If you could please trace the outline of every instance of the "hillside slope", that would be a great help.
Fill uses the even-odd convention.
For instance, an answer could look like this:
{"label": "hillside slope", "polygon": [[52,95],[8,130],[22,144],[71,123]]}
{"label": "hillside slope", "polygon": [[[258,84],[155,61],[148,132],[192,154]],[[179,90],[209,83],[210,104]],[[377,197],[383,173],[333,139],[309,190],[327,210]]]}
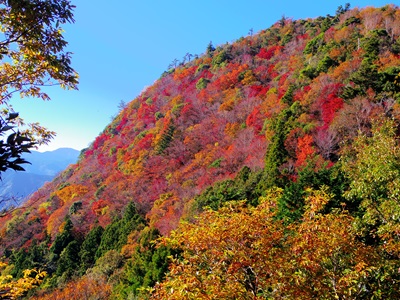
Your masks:
{"label": "hillside slope", "polygon": [[[81,159],[43,187],[29,199],[29,207],[17,214],[4,215],[1,226],[1,253],[5,254],[47,239],[56,261],[68,244],[59,244],[60,238],[72,233],[66,229],[67,224],[80,239],[99,226],[104,228],[110,224],[123,227],[128,203],[134,203],[140,217],[128,209],[130,218],[135,219],[136,232],[143,224],[166,235],[176,228],[182,217],[190,221],[208,205],[217,210],[226,200],[245,200],[253,206],[259,205],[259,196],[266,196],[269,189],[280,188],[283,192],[279,198],[277,218],[287,225],[300,220],[307,209],[304,198],[309,188],[330,190],[326,212],[336,211],[346,206],[351,213],[357,212],[360,201],[350,200],[344,196],[351,180],[338,166],[342,156],[360,135],[370,136],[374,121],[390,120],[397,124],[400,120],[400,10],[394,5],[382,8],[340,9],[336,15],[304,20],[282,19],[269,28],[258,33],[215,48],[210,43],[205,54],[176,65],[123,109],[84,153]],[[140,233],[135,233],[118,242],[117,250],[125,249],[124,255],[132,255],[131,248],[135,246]],[[53,274],[62,275],[64,269],[52,268]],[[112,248],[108,247],[97,253],[96,259]]]}

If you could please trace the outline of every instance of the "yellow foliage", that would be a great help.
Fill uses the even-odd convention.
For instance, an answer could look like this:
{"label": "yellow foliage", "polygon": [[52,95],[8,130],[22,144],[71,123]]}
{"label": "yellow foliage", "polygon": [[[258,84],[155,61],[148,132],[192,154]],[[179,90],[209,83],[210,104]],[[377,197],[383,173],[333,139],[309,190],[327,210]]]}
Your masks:
{"label": "yellow foliage", "polygon": [[253,70],[246,70],[244,74],[244,76],[241,82],[244,85],[249,85],[254,84],[257,80],[252,71]]}
{"label": "yellow foliage", "polygon": [[[48,274],[44,271],[33,269],[28,269],[23,271],[23,277],[15,281],[11,275],[0,275],[0,290],[4,293],[0,296],[5,299],[15,299],[24,295],[30,290],[35,288],[40,285],[43,281],[44,277]],[[7,267],[7,264],[3,262],[0,262],[0,269],[3,269]]]}
{"label": "yellow foliage", "polygon": [[77,184],[73,184],[65,187],[62,189],[56,192],[56,195],[62,200],[63,204],[67,204],[71,202],[76,198],[85,194],[88,192],[88,188],[85,186]]}
{"label": "yellow foliage", "polygon": [[224,133],[229,136],[233,138],[234,138],[239,130],[240,130],[241,126],[239,123],[227,123],[225,127]]}
{"label": "yellow foliage", "polygon": [[225,90],[222,92],[223,96],[223,103],[220,105],[219,110],[220,111],[226,110],[228,111],[232,110],[235,104],[237,99],[238,89],[227,89],[229,90]]}
{"label": "yellow foliage", "polygon": [[155,286],[151,299],[310,299],[357,299],[353,296],[362,291],[375,262],[379,259],[379,255],[372,247],[366,246],[359,241],[352,229],[353,218],[345,211],[327,214],[319,213],[329,201],[330,196],[324,189],[317,191],[309,190],[309,196],[305,199],[306,209],[302,222],[295,222],[286,227],[276,217],[275,212],[283,190],[275,189],[267,192],[267,196],[260,198],[260,205],[256,207],[248,207],[245,201],[228,202],[217,211],[207,210],[195,221],[181,223],[178,229],[160,240],[161,245],[167,245],[182,250],[181,258],[173,258],[169,273],[165,281]]}

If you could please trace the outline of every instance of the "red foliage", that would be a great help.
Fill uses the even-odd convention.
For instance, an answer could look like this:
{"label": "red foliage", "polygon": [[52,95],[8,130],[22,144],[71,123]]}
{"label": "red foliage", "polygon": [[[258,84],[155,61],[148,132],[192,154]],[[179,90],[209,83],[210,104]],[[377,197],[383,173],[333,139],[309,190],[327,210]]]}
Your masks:
{"label": "red foliage", "polygon": [[261,85],[254,85],[250,86],[250,92],[249,97],[254,97],[258,96],[261,97],[265,95],[268,91],[269,90],[269,86]]}
{"label": "red foliage", "polygon": [[298,143],[296,152],[297,160],[295,164],[297,168],[306,166],[307,165],[307,161],[315,155],[315,150],[313,146],[313,140],[312,136],[306,134],[302,137],[298,137]]}
{"label": "red foliage", "polygon": [[309,36],[306,32],[305,34],[301,34],[296,36],[296,39],[299,40],[305,40],[309,39]]}
{"label": "red foliage", "polygon": [[142,103],[138,110],[137,114],[137,118],[140,119],[146,128],[155,122],[155,111],[156,113],[155,106],[152,104]]}
{"label": "red foliage", "polygon": [[253,110],[248,116],[246,120],[246,126],[249,127],[253,127],[255,132],[258,134],[262,134],[262,130],[264,121],[264,118],[260,111],[260,106],[256,107]]}
{"label": "red foliage", "polygon": [[102,133],[96,138],[92,145],[90,150],[93,150],[90,153],[86,152],[87,157],[88,156],[95,151],[103,146],[104,143],[107,139],[108,138],[106,134],[104,133]]}
{"label": "red foliage", "polygon": [[96,216],[98,216],[102,215],[102,210],[110,204],[106,201],[101,199],[92,203],[91,209]]}
{"label": "red foliage", "polygon": [[116,128],[115,128],[117,132],[120,132],[121,130],[128,122],[129,121],[126,115],[124,115]]}
{"label": "red foliage", "polygon": [[153,134],[150,133],[150,134],[145,135],[137,144],[135,148],[138,150],[146,149],[150,149],[152,145],[153,138]]}
{"label": "red foliage", "polygon": [[312,88],[308,85],[302,88],[303,89],[297,90],[297,91],[294,95],[294,101],[298,101],[302,102],[301,101],[304,97],[311,89]]}
{"label": "red foliage", "polygon": [[340,83],[336,83],[327,86],[322,89],[320,102],[321,106],[321,119],[323,124],[322,127],[323,129],[327,129],[331,123],[334,117],[336,112],[342,108],[344,103],[342,98],[338,97],[339,90],[344,86]]}
{"label": "red foliage", "polygon": [[[293,86],[293,98],[300,103],[299,114],[287,122],[290,129],[285,142],[290,167],[302,168],[316,153],[327,160],[336,155],[338,135],[345,133],[350,136],[361,126],[384,109],[390,111],[392,103],[388,101],[384,108],[373,102],[375,94],[369,93],[362,101],[356,98],[345,105],[340,97],[343,86],[340,82],[348,82],[349,76],[360,68],[364,50],[347,49],[349,43],[345,43],[359,25],[332,27],[325,32],[325,38],[336,40],[340,46],[333,45],[327,54],[339,63],[314,79],[302,78],[299,74],[309,63],[316,64],[319,57],[311,58],[303,53],[304,47],[319,31],[318,26],[312,29],[301,28],[301,24],[287,21],[283,27],[279,25],[227,47],[221,46],[229,55],[229,60],[218,66],[211,66],[212,57],[201,57],[175,69],[174,73],[166,74],[129,104],[106,130],[97,137],[80,162],[43,188],[43,192],[35,194],[30,202],[32,215],[24,221],[31,221],[30,225],[21,221],[13,232],[0,225],[2,240],[15,239],[11,244],[20,246],[46,226],[53,239],[75,198],[71,195],[63,202],[61,196],[54,196],[61,186],[87,185],[87,193],[79,193],[79,199],[83,204],[82,210],[71,218],[85,230],[91,226],[86,224],[97,218],[104,225],[130,201],[135,201],[141,213],[153,216],[153,223],[166,233],[179,221],[182,208],[197,194],[217,180],[232,178],[245,165],[255,169],[263,168],[266,149],[273,130],[262,132],[264,124],[273,124],[274,120],[265,123],[266,118],[276,118],[288,105],[279,99]],[[377,64],[380,72],[397,65],[396,57],[380,55]],[[174,129],[162,152],[155,151],[162,132],[167,133],[171,125]],[[294,37],[284,47],[276,45],[286,33]],[[201,77],[210,80],[205,88],[197,91],[196,84]],[[26,228],[35,229],[24,236],[20,234]],[[337,114],[342,109],[349,114]],[[115,128],[116,134],[110,134],[111,128]],[[50,201],[51,206],[39,206]],[[348,51],[348,55],[342,56],[343,51]],[[254,49],[261,49],[254,55]]]}
{"label": "red foliage", "polygon": [[261,48],[259,52],[256,56],[257,56],[264,59],[270,59],[275,55],[281,50],[283,49],[283,46],[274,45],[267,48]]}

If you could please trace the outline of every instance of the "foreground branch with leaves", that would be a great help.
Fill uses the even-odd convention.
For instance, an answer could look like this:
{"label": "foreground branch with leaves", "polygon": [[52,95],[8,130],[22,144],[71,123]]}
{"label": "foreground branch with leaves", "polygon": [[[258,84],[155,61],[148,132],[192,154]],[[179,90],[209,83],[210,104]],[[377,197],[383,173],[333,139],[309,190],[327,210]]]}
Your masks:
{"label": "foreground branch with leaves", "polygon": [[259,207],[247,207],[245,202],[230,202],[217,211],[209,210],[200,215],[196,223],[184,223],[168,237],[161,238],[160,244],[183,250],[182,256],[173,258],[166,280],[156,286],[152,299],[330,299],[342,299],[381,298],[383,292],[387,298],[399,297],[398,290],[386,288],[384,292],[380,291],[381,282],[375,278],[382,275],[379,270],[385,263],[380,254],[379,249],[361,243],[352,229],[354,219],[344,210],[338,210],[328,214],[321,213],[331,197],[325,190],[309,191],[310,195],[305,199],[306,209],[302,221],[286,226],[275,218],[277,209],[277,200],[281,195],[282,190],[274,190],[261,199]]}
{"label": "foreground branch with leaves", "polygon": [[[76,89],[78,81],[77,73],[71,68],[71,53],[66,51],[67,43],[63,36],[63,30],[59,25],[74,22],[72,11],[74,7],[68,0],[1,0],[0,5],[0,104],[2,108],[0,112],[0,134],[2,138],[0,145],[0,171],[2,172],[8,169],[23,170],[21,165],[27,162],[19,155],[37,145],[49,142],[55,133],[44,128],[37,123],[25,125],[22,119],[13,110],[11,102],[13,95],[18,94],[22,97],[40,98],[44,100],[50,100],[50,96],[42,88],[57,85],[63,88]],[[22,127],[22,132],[18,129]]]}

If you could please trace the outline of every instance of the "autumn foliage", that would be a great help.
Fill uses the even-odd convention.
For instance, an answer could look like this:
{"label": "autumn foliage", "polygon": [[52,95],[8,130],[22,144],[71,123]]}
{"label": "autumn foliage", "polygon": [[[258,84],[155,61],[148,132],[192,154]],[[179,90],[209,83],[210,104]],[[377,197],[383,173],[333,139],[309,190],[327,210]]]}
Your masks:
{"label": "autumn foliage", "polygon": [[[399,194],[400,54],[400,9],[393,4],[379,8],[351,9],[347,6],[338,8],[336,15],[302,20],[284,18],[257,34],[241,38],[233,43],[214,47],[210,42],[204,54],[173,66],[125,107],[83,153],[78,163],[68,168],[30,198],[25,208],[6,214],[0,225],[1,253],[9,263],[11,275],[22,277],[22,271],[45,267],[49,275],[36,297],[80,297],[91,292],[101,299],[126,299],[138,297],[160,299],[399,299],[399,223],[400,217]],[[102,292],[96,285],[99,281],[105,287]],[[44,287],[54,288],[53,293]]]}

